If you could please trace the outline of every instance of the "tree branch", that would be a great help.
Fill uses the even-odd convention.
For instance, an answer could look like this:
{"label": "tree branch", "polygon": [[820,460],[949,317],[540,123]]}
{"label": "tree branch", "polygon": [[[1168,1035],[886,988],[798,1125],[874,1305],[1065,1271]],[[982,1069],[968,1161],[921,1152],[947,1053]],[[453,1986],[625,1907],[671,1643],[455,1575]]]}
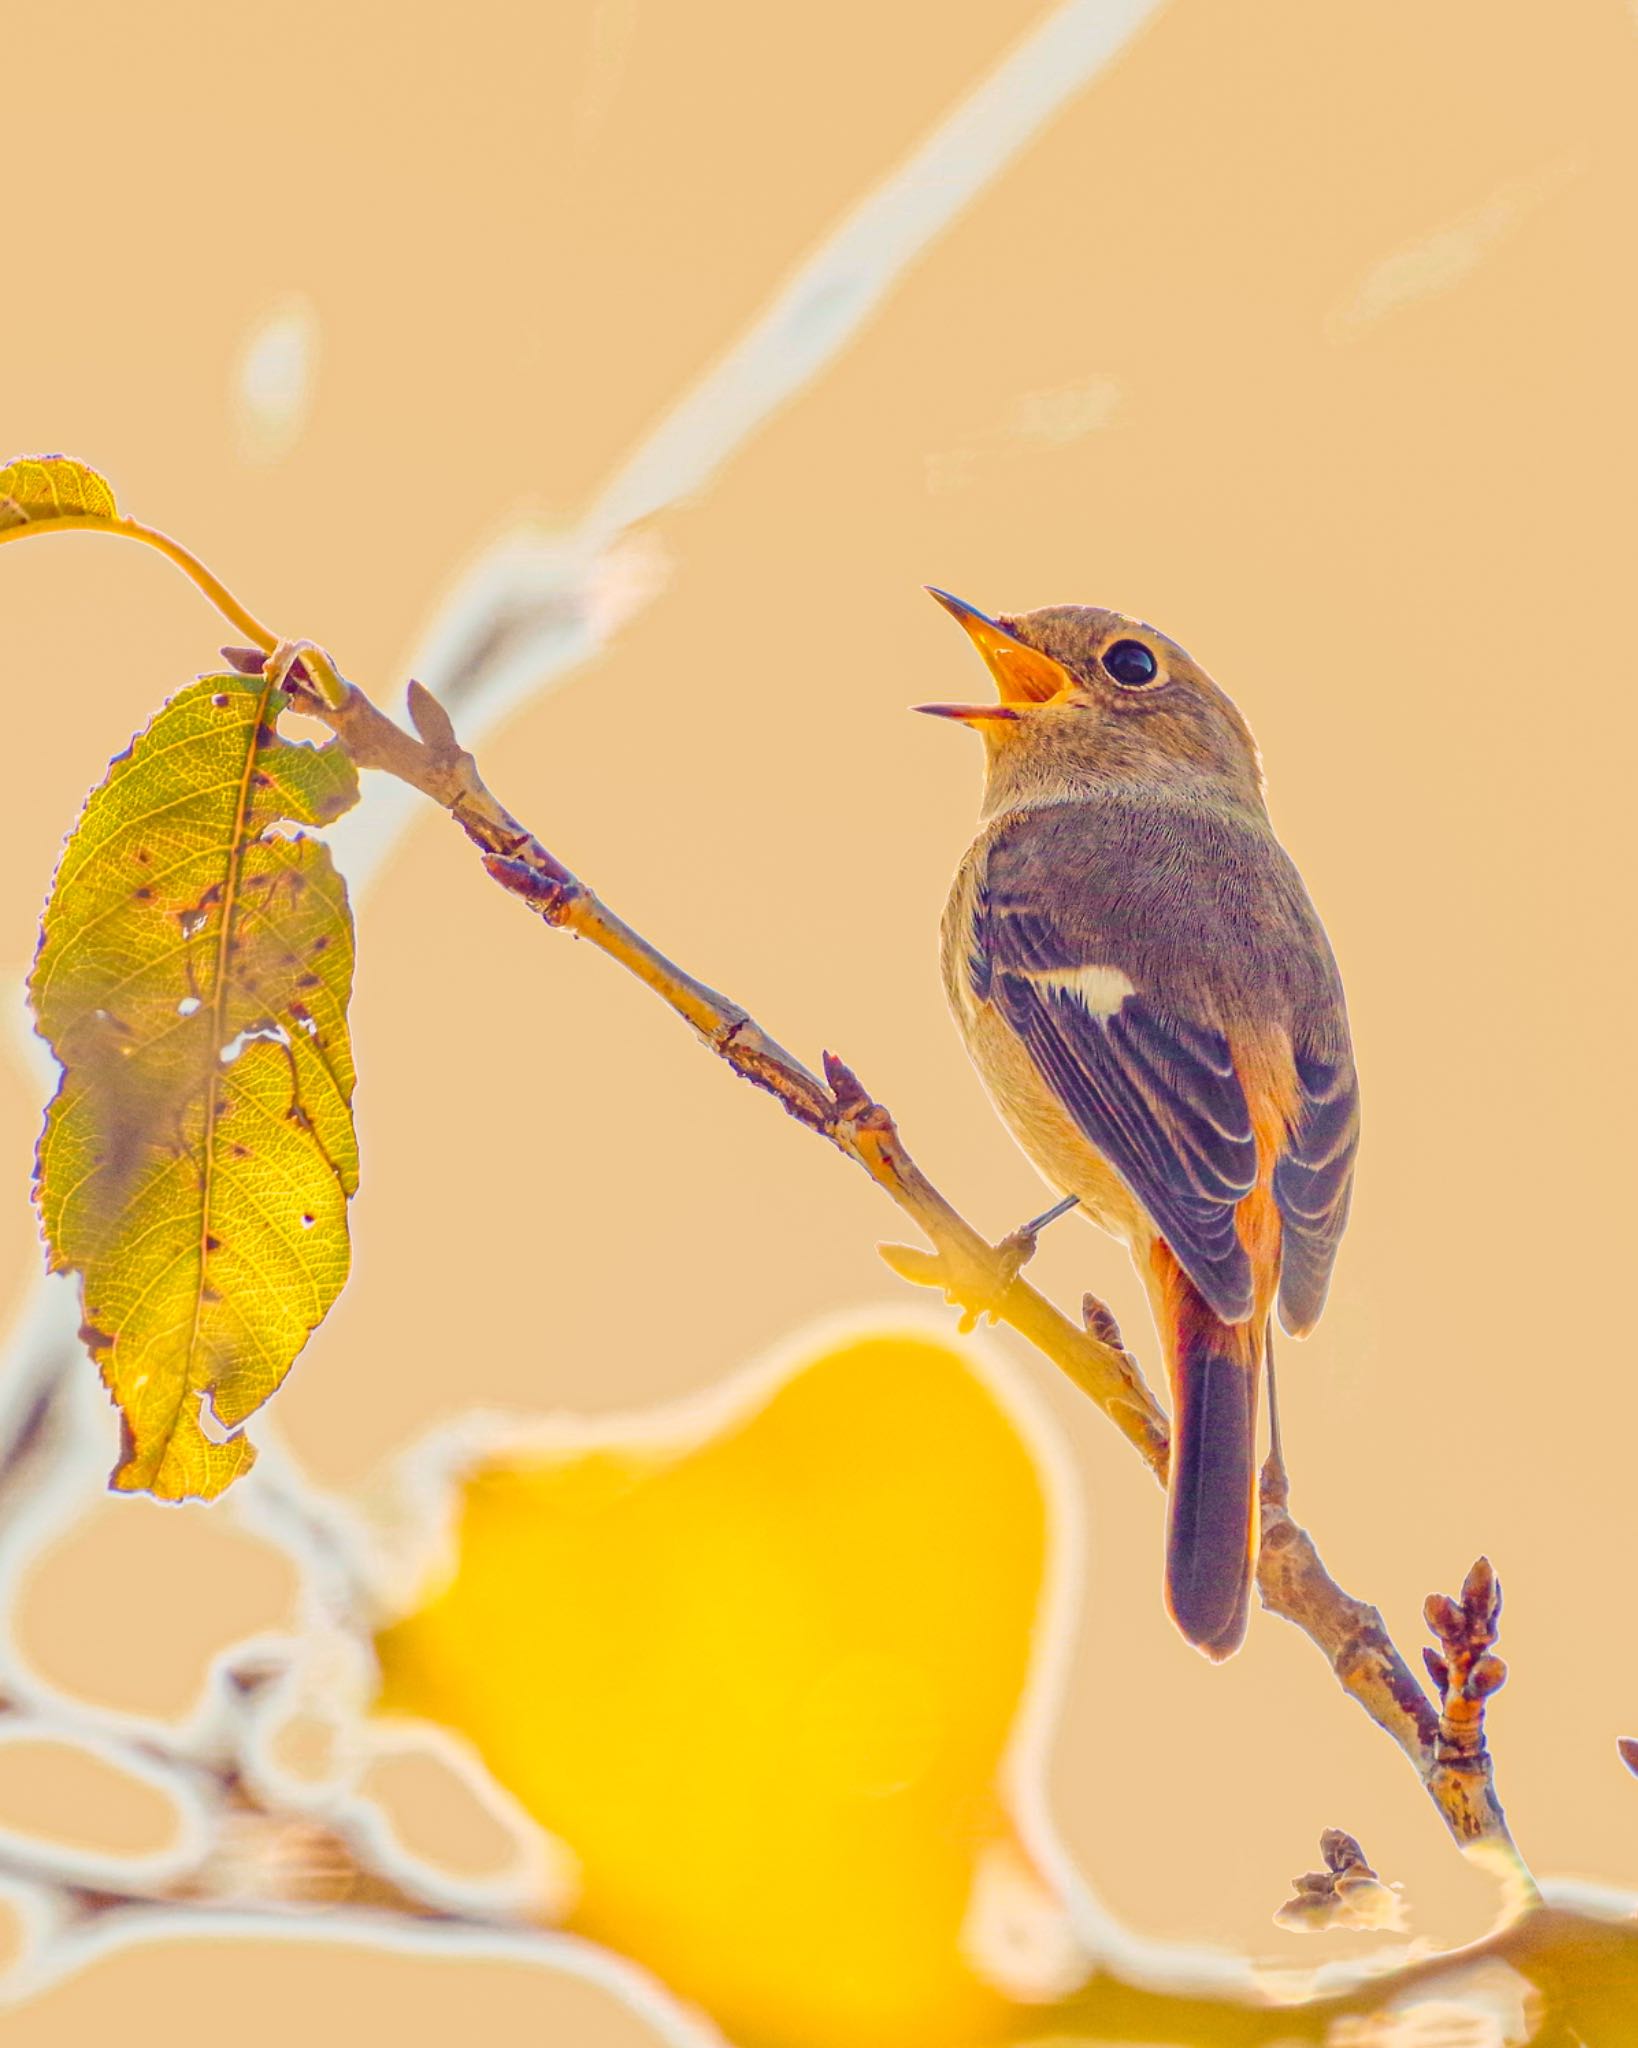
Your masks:
{"label": "tree branch", "polygon": [[[388,772],[418,789],[451,813],[483,855],[488,872],[553,927],[587,940],[649,986],[733,1071],[774,1097],[794,1117],[852,1158],[925,1233],[939,1261],[925,1283],[941,1285],[973,1315],[987,1313],[1020,1331],[1103,1409],[1163,1481],[1168,1442],[1167,1421],[1128,1354],[1071,1321],[1018,1275],[1016,1254],[997,1250],[966,1222],[914,1163],[887,1108],[872,1099],[842,1060],[826,1055],[824,1081],[767,1035],[748,1012],[684,971],[615,914],[499,803],[485,785],[470,754],[458,745],[447,713],[421,685],[411,682],[407,698],[418,734],[407,734],[354,686],[343,681],[341,702],[327,705],[310,688],[307,656],[286,642],[272,657],[297,704],[337,732],[358,765]],[[245,673],[261,673],[265,657],[255,649],[227,648],[223,654]]]}
{"label": "tree branch", "polygon": [[[982,1313],[1010,1325],[1052,1361],[1108,1415],[1163,1485],[1169,1461],[1169,1425],[1105,1309],[1089,1296],[1078,1326],[1031,1286],[1018,1271],[1028,1245],[990,1245],[916,1166],[891,1115],[838,1057],[825,1054],[823,1081],[767,1035],[747,1011],[691,976],[616,915],[491,794],[442,706],[416,681],[408,686],[414,736],[385,716],[317,650],[282,642],[270,657],[252,649],[223,649],[236,667],[257,674],[269,660],[296,702],[335,731],[359,765],[396,775],[448,810],[480,851],[489,874],[552,927],[589,941],[654,991],[727,1064],[855,1162],[924,1233],[932,1249],[879,1247],[901,1278],[940,1288],[963,1308],[966,1327]],[[1328,1660],[1341,1686],[1402,1749],[1458,1844],[1490,1853],[1525,1899],[1538,1896],[1509,1833],[1484,1732],[1483,1697],[1502,1682],[1506,1668],[1489,1653],[1500,1596],[1487,1563],[1470,1574],[1462,1604],[1431,1596],[1427,1613],[1447,1652],[1428,1666],[1443,1696],[1435,1706],[1392,1641],[1379,1610],[1344,1592],[1328,1574],[1310,1535],[1290,1515],[1284,1474],[1272,1465],[1264,1476],[1258,1585],[1264,1606],[1302,1630]]]}

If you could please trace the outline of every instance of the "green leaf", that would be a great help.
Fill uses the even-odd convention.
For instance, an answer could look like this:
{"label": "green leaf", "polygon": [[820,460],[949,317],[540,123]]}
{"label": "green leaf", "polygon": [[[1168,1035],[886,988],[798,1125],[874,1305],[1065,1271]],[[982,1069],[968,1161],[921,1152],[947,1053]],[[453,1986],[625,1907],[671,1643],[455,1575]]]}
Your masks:
{"label": "green leaf", "polygon": [[356,771],[340,745],[291,744],[275,730],[283,698],[260,677],[204,677],[169,701],[91,795],[58,865],[29,989],[35,1018],[65,1070],[39,1145],[35,1190],[53,1268],[82,1275],[84,1338],[124,1419],[124,1451],[112,1484],[169,1499],[212,1498],[248,1468],[256,1455],[238,1426],[271,1395],[341,1289],[348,1269],[346,1205],[358,1182],[351,1104],[354,1076],[346,1019],[354,946],[344,886],[322,843],[287,827],[329,823],[357,799]]}
{"label": "green leaf", "polygon": [[63,455],[17,458],[0,469],[0,533],[19,526],[43,524],[69,518],[114,521],[118,515],[113,489],[101,475],[82,462]]}

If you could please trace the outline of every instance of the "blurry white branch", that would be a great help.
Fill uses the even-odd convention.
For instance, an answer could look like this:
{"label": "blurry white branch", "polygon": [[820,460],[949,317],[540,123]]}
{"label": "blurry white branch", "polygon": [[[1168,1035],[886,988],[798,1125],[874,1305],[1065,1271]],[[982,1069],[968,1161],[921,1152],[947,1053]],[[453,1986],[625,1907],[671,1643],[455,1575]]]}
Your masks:
{"label": "blurry white branch", "polygon": [[[486,1898],[403,1855],[368,1802],[346,1792],[293,1800],[266,1777],[262,1721],[281,1681],[277,1665],[251,1660],[219,1669],[210,1701],[185,1740],[159,1734],[96,1742],[109,1761],[167,1791],[184,1819],[176,1848],[140,1862],[69,1852],[0,1831],[0,1903],[12,1903],[22,1920],[23,1956],[3,1985],[6,1998],[25,1998],[120,1946],[213,1933],[330,1941],[428,1954],[528,1961],[603,1983],[680,2048],[720,2048],[722,2035],[666,1996],[637,1963],[553,1927],[550,1905],[520,1896]],[[1141,1968],[1104,1960],[1061,1999],[1009,2008],[1007,2040],[1112,2045],[1171,2040],[1249,2048],[1355,2039],[1346,2025],[1389,2015],[1410,2026],[1428,2005],[1450,2025],[1496,2017],[1499,1999],[1517,2010],[1539,1996],[1561,2031],[1530,2039],[1614,2041],[1599,2025],[1638,2000],[1638,1901],[1566,1890],[1478,1942],[1432,1957],[1405,1947],[1352,1967],[1278,1971],[1220,1964],[1206,1972],[1199,1952],[1146,1947]],[[24,1724],[15,1733],[60,1736],[59,1729]],[[764,2035],[744,2048],[779,2048],[777,2037]],[[1500,2031],[1473,2039],[1522,2039]]]}
{"label": "blurry white branch", "polygon": [[[917,260],[1067,103],[1091,84],[1161,4],[1161,0],[1066,0],[1023,40],[804,259],[744,332],[651,428],[614,472],[575,528],[563,535],[507,534],[458,578],[407,666],[456,717],[468,745],[483,742],[502,717],[602,650],[625,619],[657,590],[664,572],[657,546],[633,538],[641,524],[700,491],[779,409],[830,368]],[[378,791],[332,835],[353,890],[389,855],[412,812],[405,792]]]}

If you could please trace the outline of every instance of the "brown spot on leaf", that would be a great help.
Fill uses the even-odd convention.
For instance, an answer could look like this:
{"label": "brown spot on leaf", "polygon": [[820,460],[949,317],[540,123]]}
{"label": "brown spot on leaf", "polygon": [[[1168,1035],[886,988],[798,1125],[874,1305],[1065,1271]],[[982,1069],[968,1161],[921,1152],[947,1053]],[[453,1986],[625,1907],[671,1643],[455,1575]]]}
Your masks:
{"label": "brown spot on leaf", "polygon": [[144,885],[134,891],[134,899],[138,901],[150,901],[154,893],[151,887]]}
{"label": "brown spot on leaf", "polygon": [[226,708],[230,705],[231,699],[227,693],[215,693],[212,698],[213,705],[218,708]]}
{"label": "brown spot on leaf", "polygon": [[88,1323],[82,1323],[78,1332],[79,1338],[94,1354],[111,1349],[115,1341],[113,1336]]}
{"label": "brown spot on leaf", "polygon": [[220,1240],[213,1235],[207,1234],[203,1241],[203,1247],[206,1253],[214,1252],[220,1248]]}
{"label": "brown spot on leaf", "polygon": [[307,972],[298,977],[296,985],[302,988],[313,988],[322,986],[322,978],[315,973]]}

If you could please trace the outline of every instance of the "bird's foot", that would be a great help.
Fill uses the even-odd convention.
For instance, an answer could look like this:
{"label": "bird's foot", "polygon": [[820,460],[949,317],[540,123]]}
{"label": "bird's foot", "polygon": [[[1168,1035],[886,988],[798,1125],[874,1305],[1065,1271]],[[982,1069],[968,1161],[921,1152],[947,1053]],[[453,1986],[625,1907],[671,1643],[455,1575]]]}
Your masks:
{"label": "bird's foot", "polygon": [[1070,1194],[1044,1212],[1008,1233],[993,1249],[997,1260],[1006,1271],[1008,1285],[1034,1256],[1038,1246],[1039,1234],[1043,1229],[1078,1205],[1079,1197]]}
{"label": "bird's foot", "polygon": [[959,1326],[964,1333],[974,1328],[984,1314],[993,1322],[999,1318],[1001,1302],[1023,1269],[1036,1254],[1040,1231],[1079,1204],[1079,1196],[1070,1195],[1010,1232],[991,1248],[993,1271],[985,1296],[976,1306],[971,1301],[962,1300],[963,1315]]}
{"label": "bird's foot", "polygon": [[1039,1231],[1077,1204],[1078,1197],[1070,1196],[1011,1232],[993,1246],[977,1245],[968,1256],[952,1248],[933,1253],[898,1245],[880,1245],[877,1250],[899,1275],[917,1284],[941,1287],[948,1301],[961,1310],[959,1328],[964,1335],[986,1319],[993,1323],[1000,1318],[1005,1297],[1037,1249]]}

